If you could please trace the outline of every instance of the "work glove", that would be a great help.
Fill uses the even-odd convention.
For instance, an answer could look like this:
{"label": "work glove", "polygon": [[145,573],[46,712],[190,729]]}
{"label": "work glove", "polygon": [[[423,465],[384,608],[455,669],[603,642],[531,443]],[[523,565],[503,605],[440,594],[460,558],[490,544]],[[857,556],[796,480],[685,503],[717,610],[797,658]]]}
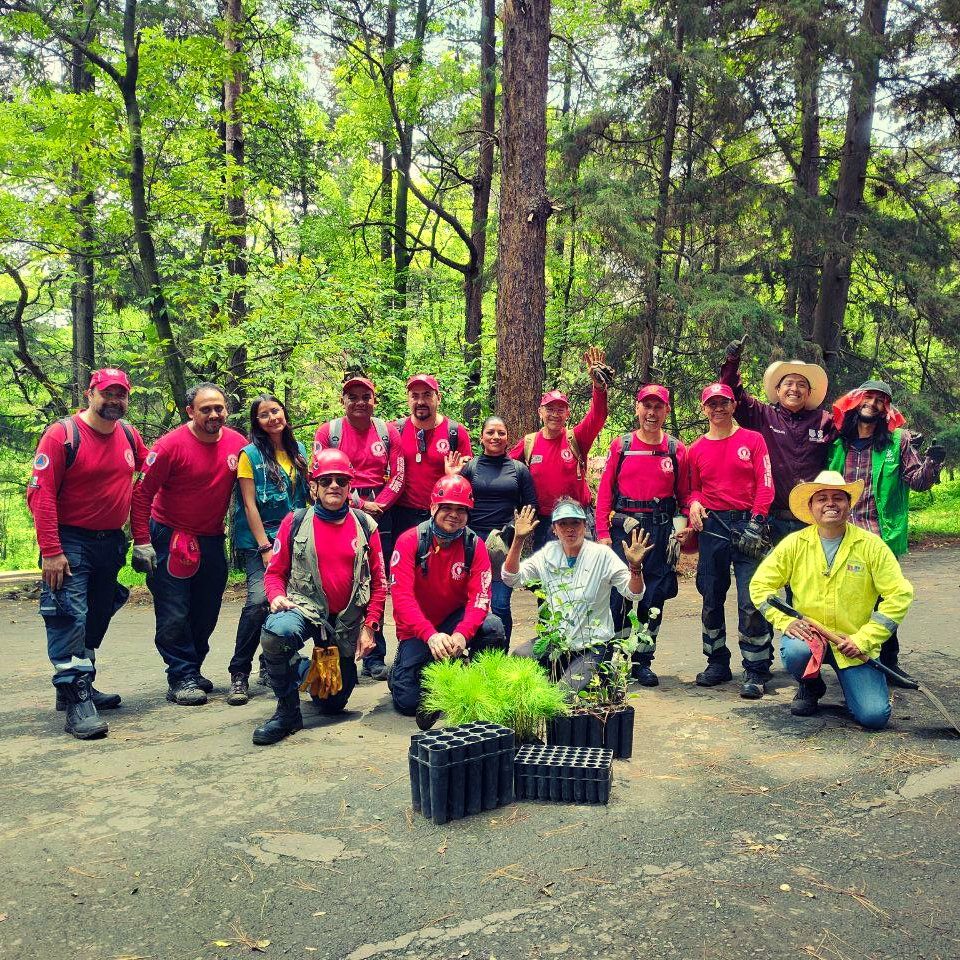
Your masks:
{"label": "work glove", "polygon": [[152,544],[148,543],[140,545],[134,544],[132,552],[131,565],[135,571],[149,575],[152,575],[156,570],[158,562],[156,552]]}
{"label": "work glove", "polygon": [[325,699],[338,693],[342,690],[342,678],[339,653],[337,646],[324,647],[315,646],[312,653],[311,662],[306,675],[300,686],[301,691],[308,690],[311,696],[321,699]]}
{"label": "work glove", "polygon": [[926,457],[933,462],[937,464],[941,464],[945,461],[946,455],[946,451],[944,446],[934,440],[932,444],[928,449],[926,453]]}
{"label": "work glove", "polygon": [[740,339],[731,341],[725,348],[725,354],[727,358],[739,360],[742,354],[746,342],[749,336],[748,334],[744,334]]}
{"label": "work glove", "polygon": [[771,540],[767,524],[764,520],[757,518],[752,518],[738,538],[736,546],[742,554],[752,559],[759,561],[763,559],[771,546]]}
{"label": "work glove", "polygon": [[677,570],[679,565],[681,553],[681,545],[679,539],[673,534],[668,541],[666,552],[666,561],[668,566],[673,570]]}
{"label": "work glove", "polygon": [[591,366],[589,370],[589,374],[592,380],[600,386],[608,388],[612,385],[615,375],[613,368],[605,363],[598,363]]}

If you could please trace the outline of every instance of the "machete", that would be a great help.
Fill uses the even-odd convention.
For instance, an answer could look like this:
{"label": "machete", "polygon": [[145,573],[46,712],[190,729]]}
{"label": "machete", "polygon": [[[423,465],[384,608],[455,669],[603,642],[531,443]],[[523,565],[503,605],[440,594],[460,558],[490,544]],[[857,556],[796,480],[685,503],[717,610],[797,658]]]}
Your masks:
{"label": "machete", "polygon": [[[959,736],[960,727],[939,699],[927,689],[917,680],[899,670],[887,666],[875,659],[862,655],[862,660],[896,682],[901,687],[918,691],[932,704]],[[770,595],[767,599],[768,604],[783,613],[810,624],[823,634],[826,638],[835,643],[842,639],[839,635],[791,606],[778,596]]]}

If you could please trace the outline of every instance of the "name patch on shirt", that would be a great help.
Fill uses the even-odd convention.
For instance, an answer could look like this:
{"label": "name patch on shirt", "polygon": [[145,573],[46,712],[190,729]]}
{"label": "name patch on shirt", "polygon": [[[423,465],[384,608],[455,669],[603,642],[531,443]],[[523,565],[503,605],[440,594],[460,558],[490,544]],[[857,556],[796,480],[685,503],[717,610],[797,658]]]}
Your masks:
{"label": "name patch on shirt", "polygon": [[543,455],[533,455],[530,460],[530,465],[538,464],[543,461]]}
{"label": "name patch on shirt", "polygon": [[808,433],[809,441],[815,443],[823,443],[825,439],[823,429],[808,428]]}
{"label": "name patch on shirt", "polygon": [[846,566],[847,571],[853,573],[863,573],[863,565],[856,563],[848,563]]}

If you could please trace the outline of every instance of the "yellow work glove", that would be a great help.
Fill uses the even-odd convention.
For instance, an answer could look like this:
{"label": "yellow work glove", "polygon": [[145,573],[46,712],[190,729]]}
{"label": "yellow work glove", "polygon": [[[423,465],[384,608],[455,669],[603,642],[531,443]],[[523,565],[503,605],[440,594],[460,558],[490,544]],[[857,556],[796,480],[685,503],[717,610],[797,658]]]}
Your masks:
{"label": "yellow work glove", "polygon": [[311,696],[325,699],[338,693],[342,690],[342,679],[339,652],[336,646],[325,647],[315,646],[312,654],[310,667],[300,687],[301,691],[308,690]]}

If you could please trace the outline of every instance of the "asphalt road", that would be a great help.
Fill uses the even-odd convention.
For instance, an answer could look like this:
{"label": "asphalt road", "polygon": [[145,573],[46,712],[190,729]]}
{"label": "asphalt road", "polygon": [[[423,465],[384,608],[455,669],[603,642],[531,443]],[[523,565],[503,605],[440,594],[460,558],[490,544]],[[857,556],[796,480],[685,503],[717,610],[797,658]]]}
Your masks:
{"label": "asphalt road", "polygon": [[[616,764],[613,795],[607,808],[526,802],[436,828],[410,809],[405,753],[413,723],[392,713],[384,684],[366,683],[354,694],[349,717],[332,723],[305,711],[308,728],[276,747],[253,747],[250,732],[274,707],[265,690],[243,708],[228,707],[223,700],[239,604],[226,604],[205,671],[219,686],[207,707],[187,708],[167,704],[149,604],[129,605],[115,620],[101,656],[101,688],[124,694],[124,708],[108,714],[110,735],[86,744],[62,734],[62,714],[56,714],[36,604],[10,601],[0,606],[0,633],[9,673],[0,698],[0,958],[187,960],[253,956],[367,960],[473,958],[820,958],[826,960],[960,957],[956,875],[960,857],[957,810],[960,744],[917,693],[896,692],[891,728],[868,735],[846,719],[833,681],[820,717],[797,721],[787,710],[794,689],[779,670],[773,691],[760,702],[741,701],[736,684],[705,691],[692,684],[701,663],[696,593],[688,580],[668,609],[656,665],[661,687],[636,692],[635,757]],[[919,597],[902,632],[905,664],[960,714],[959,548],[912,555],[904,564]],[[532,604],[518,599],[518,640],[531,622]]]}

